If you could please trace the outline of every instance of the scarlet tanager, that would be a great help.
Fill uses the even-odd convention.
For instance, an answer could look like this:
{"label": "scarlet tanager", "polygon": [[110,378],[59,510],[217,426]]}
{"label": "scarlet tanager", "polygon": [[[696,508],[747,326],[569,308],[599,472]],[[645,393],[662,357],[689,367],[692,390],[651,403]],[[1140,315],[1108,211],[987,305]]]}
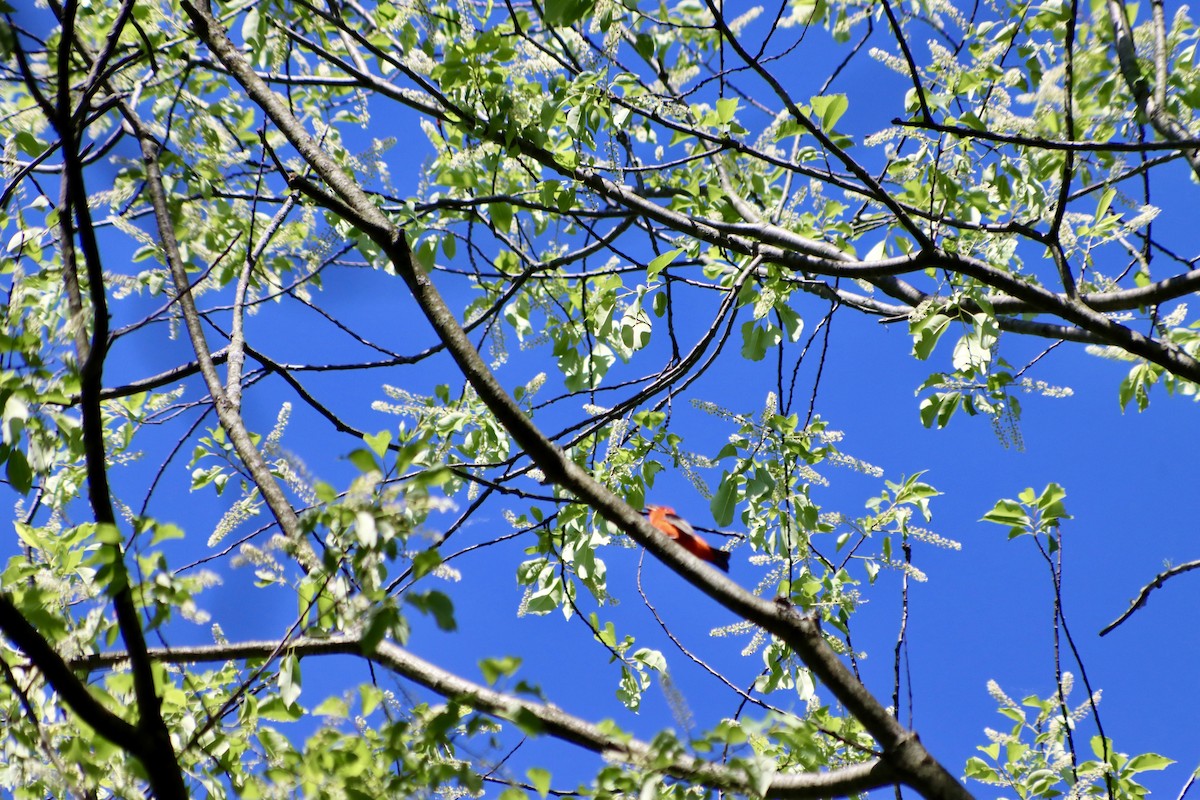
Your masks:
{"label": "scarlet tanager", "polygon": [[725,572],[729,571],[730,552],[712,548],[707,542],[697,536],[692,526],[676,514],[672,507],[649,505],[644,513],[648,514],[650,523],[661,532],[681,545],[692,554],[705,561],[713,564]]}

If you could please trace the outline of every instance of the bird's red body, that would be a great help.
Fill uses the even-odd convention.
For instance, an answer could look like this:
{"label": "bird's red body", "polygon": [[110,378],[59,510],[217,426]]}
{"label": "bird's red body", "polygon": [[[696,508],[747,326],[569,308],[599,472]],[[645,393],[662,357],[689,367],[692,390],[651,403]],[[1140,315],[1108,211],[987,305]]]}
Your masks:
{"label": "bird's red body", "polygon": [[705,561],[713,564],[722,570],[728,572],[730,556],[729,552],[713,548],[696,534],[693,528],[687,521],[676,515],[674,509],[669,507],[652,505],[647,507],[649,522],[658,530],[681,545],[692,554]]}

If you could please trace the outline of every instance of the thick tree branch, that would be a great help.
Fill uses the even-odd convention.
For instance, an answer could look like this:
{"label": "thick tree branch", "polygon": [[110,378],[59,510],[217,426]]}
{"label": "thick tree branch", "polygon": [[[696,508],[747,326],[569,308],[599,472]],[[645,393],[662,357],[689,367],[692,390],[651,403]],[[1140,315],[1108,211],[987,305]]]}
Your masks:
{"label": "thick tree branch", "polygon": [[[462,678],[427,661],[388,640],[380,643],[374,652],[367,651],[356,638],[321,639],[298,638],[282,645],[277,641],[253,641],[231,644],[152,650],[153,657],[165,663],[177,664],[218,662],[289,655],[300,657],[345,654],[361,656],[446,698],[467,701],[471,708],[499,718],[527,722],[531,718],[537,721],[544,733],[607,757],[613,757],[635,765],[648,765],[654,757],[654,748],[638,739],[615,735],[553,705],[507,694]],[[822,798],[851,795],[894,784],[898,776],[881,759],[871,759],[863,763],[823,773],[779,774],[772,779],[763,796],[774,798]],[[713,787],[752,795],[757,792],[743,771],[680,754],[661,768],[665,774]],[[72,661],[71,668],[93,671],[113,667],[128,658],[126,653],[106,653],[81,657]]]}
{"label": "thick tree branch", "polygon": [[[1096,311],[1107,312],[1127,310],[1164,303],[1200,290],[1200,270],[1192,270],[1140,287],[1116,291],[1083,294],[1079,296],[1080,301]],[[1026,301],[1010,296],[995,297],[993,305],[997,313],[1027,313],[1038,309]],[[1067,301],[1066,295],[1056,295],[1062,303]]]}
{"label": "thick tree branch", "polygon": [[[23,615],[7,594],[0,592],[0,631],[25,654],[50,686],[79,718],[107,740],[134,755],[146,752],[146,743],[138,728],[107,708],[88,692],[86,686],[52,646]],[[131,660],[127,652],[124,660]]]}
{"label": "thick tree branch", "polygon": [[[62,196],[67,203],[60,211],[62,217],[74,218],[75,232],[70,231],[70,222],[64,223],[64,238],[78,237],[92,312],[92,336],[87,350],[80,353],[80,385],[82,428],[90,505],[97,525],[115,530],[117,522],[108,481],[101,396],[104,368],[109,346],[109,316],[102,262],[87,196],[81,154],[84,122],[88,115],[87,91],[77,109],[73,106],[69,67],[74,58],[76,1],[70,0],[58,11],[62,30],[59,46],[58,92],[53,115],[49,118],[61,140],[63,157]],[[124,567],[124,552],[118,543],[101,546],[115,548],[120,570],[109,585],[120,633],[130,653],[138,714],[137,737],[130,751],[145,766],[153,790],[161,800],[186,799],[187,791],[165,721],[142,628],[142,623]],[[130,3],[117,18],[117,27],[108,38],[115,40],[127,19]]]}
{"label": "thick tree branch", "polygon": [[158,144],[131,112],[126,115],[141,145],[143,159],[147,172],[147,185],[154,210],[164,257],[170,269],[185,323],[197,360],[198,368],[213,399],[218,418],[237,454],[247,469],[287,539],[296,547],[296,555],[302,568],[311,569],[317,565],[317,558],[301,531],[297,514],[252,439],[237,409],[226,394],[201,326],[200,318],[181,257],[158,161]]}
{"label": "thick tree branch", "polygon": [[1194,149],[1194,142],[1187,128],[1174,118],[1165,104],[1167,78],[1165,60],[1165,26],[1161,3],[1152,4],[1156,29],[1155,48],[1155,87],[1150,85],[1139,64],[1134,39],[1123,0],[1106,0],[1109,20],[1112,27],[1118,66],[1126,84],[1139,108],[1160,136],[1183,151],[1195,175],[1200,177],[1200,149]]}

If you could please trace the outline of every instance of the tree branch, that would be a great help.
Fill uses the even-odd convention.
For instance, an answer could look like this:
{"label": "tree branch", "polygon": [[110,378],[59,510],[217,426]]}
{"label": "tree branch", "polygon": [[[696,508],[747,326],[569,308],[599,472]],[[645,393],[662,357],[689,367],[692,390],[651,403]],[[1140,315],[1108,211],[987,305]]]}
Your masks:
{"label": "tree branch", "polygon": [[1149,583],[1143,587],[1136,598],[1131,602],[1130,607],[1115,620],[1100,631],[1099,636],[1105,636],[1127,620],[1135,612],[1146,605],[1150,595],[1154,590],[1162,587],[1166,580],[1189,571],[1200,568],[1200,559],[1173,567],[1160,573]]}
{"label": "tree branch", "polygon": [[[89,349],[81,354],[80,381],[82,428],[86,465],[89,500],[97,526],[117,529],[106,465],[105,426],[100,398],[109,343],[109,316],[101,255],[89,208],[81,157],[82,127],[88,107],[86,90],[77,110],[73,108],[69,67],[74,58],[76,1],[70,0],[57,12],[62,28],[59,49],[58,95],[51,121],[62,142],[64,187],[61,194],[70,203],[60,210],[61,216],[74,218],[87,280],[93,327]],[[140,760],[148,774],[150,785],[160,800],[185,800],[188,794],[165,721],[144,636],[141,619],[125,572],[124,551],[119,542],[102,546],[113,547],[121,571],[109,585],[120,633],[130,653],[138,715],[137,736],[129,752]],[[108,39],[115,40],[128,17],[133,3],[127,3]],[[65,235],[72,236],[68,225]]]}
{"label": "tree branch", "polygon": [[1174,118],[1160,98],[1165,99],[1166,84],[1165,63],[1160,64],[1160,60],[1165,58],[1165,34],[1161,33],[1165,26],[1161,3],[1152,4],[1156,29],[1155,48],[1156,87],[1148,86],[1149,82],[1141,72],[1132,30],[1129,24],[1123,0],[1106,0],[1120,72],[1137,105],[1159,135],[1183,151],[1195,175],[1200,178],[1200,149],[1196,149],[1189,131]]}
{"label": "tree branch", "polygon": [[[0,593],[0,630],[25,654],[51,687],[81,720],[110,742],[136,756],[145,751],[145,743],[137,728],[107,708],[87,691],[86,686],[76,675],[73,670],[19,610],[7,593]],[[124,653],[124,660],[131,660],[129,653]]]}
{"label": "tree branch", "polygon": [[[317,639],[304,637],[282,644],[275,640],[192,647],[159,648],[152,651],[153,658],[171,664],[200,663],[291,655],[302,658],[336,654],[361,656],[450,700],[466,700],[473,709],[503,719],[525,723],[534,718],[544,733],[593,752],[644,767],[657,760],[653,746],[642,741],[609,732],[551,704],[521,698],[469,681],[417,656],[390,641],[382,641],[374,652],[368,652],[357,638]],[[881,759],[871,759],[860,764],[822,773],[776,774],[763,795],[772,798],[822,798],[851,795],[894,784],[898,776]],[[666,775],[740,793],[757,794],[757,789],[742,771],[680,753],[660,768]],[[129,658],[126,652],[87,655],[73,660],[70,667],[89,671],[110,668]]]}
{"label": "tree branch", "polygon": [[171,272],[185,323],[197,360],[197,366],[213,399],[218,418],[237,454],[247,469],[287,539],[295,546],[297,560],[306,571],[318,565],[317,557],[302,535],[297,514],[252,439],[237,409],[230,400],[216,370],[212,354],[205,338],[180,252],[158,162],[158,144],[129,109],[126,117],[141,145],[142,155],[147,172],[147,184],[157,223],[162,250]]}

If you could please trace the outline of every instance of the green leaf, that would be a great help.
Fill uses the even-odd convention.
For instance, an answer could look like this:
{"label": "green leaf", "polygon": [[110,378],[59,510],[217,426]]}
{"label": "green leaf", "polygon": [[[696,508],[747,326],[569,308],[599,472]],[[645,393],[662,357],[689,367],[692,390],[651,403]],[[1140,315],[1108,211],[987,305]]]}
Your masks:
{"label": "green leaf", "polygon": [[301,706],[294,704],[290,705],[285,703],[279,696],[272,696],[258,706],[258,715],[264,719],[281,722],[294,722],[304,717],[305,711]]}
{"label": "green leaf", "polygon": [[33,472],[23,452],[19,449],[14,449],[10,451],[5,467],[7,479],[14,490],[23,495],[27,494],[32,489],[33,477]]}
{"label": "green leaf", "polygon": [[365,717],[370,715],[380,704],[384,700],[385,695],[382,689],[370,684],[360,684],[358,688],[361,705],[361,715]]}
{"label": "green leaf", "polygon": [[783,323],[789,341],[793,343],[798,342],[804,329],[803,319],[790,306],[783,303],[777,303],[774,307]]}
{"label": "green leaf", "polygon": [[374,604],[368,613],[366,622],[360,635],[361,646],[366,653],[374,653],[382,641],[396,630],[400,621],[400,616],[398,611],[391,602]]}
{"label": "green leaf", "polygon": [[123,543],[123,537],[119,529],[115,524],[109,523],[97,523],[95,529],[94,535],[96,540],[103,544],[119,548]]}
{"label": "green leaf", "polygon": [[318,501],[323,504],[328,504],[334,502],[337,498],[337,492],[335,488],[329,484],[321,481],[314,483],[313,490]]}
{"label": "green leaf", "polygon": [[429,573],[442,563],[442,558],[440,552],[435,548],[429,548],[418,553],[412,558],[413,566],[413,579],[417,579]]}
{"label": "green leaf", "polygon": [[778,768],[776,761],[772,758],[765,756],[752,756],[748,758],[734,760],[732,766],[740,767],[748,779],[752,790],[752,796],[765,797]]}
{"label": "green leaf", "polygon": [[513,712],[510,718],[513,723],[524,733],[531,736],[537,736],[541,734],[544,728],[544,724],[541,719],[531,711],[524,707],[520,707]]}
{"label": "green leaf", "polygon": [[676,257],[684,252],[684,248],[677,248],[658,255],[647,265],[646,278],[648,283],[654,281],[662,270],[672,262]]}
{"label": "green leaf", "polygon": [[345,700],[339,697],[328,697],[312,710],[312,713],[317,716],[328,716],[336,718],[346,718],[349,714],[349,705]]}
{"label": "green leaf", "polygon": [[963,393],[956,392],[940,392],[932,397],[923,399],[919,407],[920,418],[925,427],[944,428],[963,402]]}
{"label": "green leaf", "polygon": [[652,309],[656,317],[662,318],[665,314],[667,310],[669,301],[665,292],[656,292],[653,298],[652,305]]}
{"label": "green leaf", "polygon": [[812,108],[819,117],[821,122],[821,127],[826,133],[831,132],[838,121],[848,108],[848,98],[843,94],[831,94],[812,98]]}
{"label": "green leaf", "polygon": [[1027,529],[1032,525],[1032,521],[1020,504],[1012,500],[1002,499],[997,502],[995,506],[982,517],[982,521],[985,521],[1020,529]]}
{"label": "green leaf", "polygon": [[927,360],[938,342],[949,326],[951,318],[943,314],[934,313],[910,323],[910,333],[914,336],[913,355],[920,360]]}
{"label": "green leaf", "polygon": [[390,430],[385,429],[375,434],[364,434],[363,439],[377,456],[381,458],[386,454],[388,447],[392,440],[392,434]]}
{"label": "green leaf", "polygon": [[360,448],[351,452],[347,457],[350,462],[364,474],[368,474],[372,472],[382,472],[380,467],[373,454],[368,450]]}
{"label": "green leaf", "polygon": [[262,19],[258,8],[251,6],[243,20],[241,30],[242,38],[249,44],[255,45],[255,49],[261,46],[262,39],[261,30]]}
{"label": "green leaf", "polygon": [[289,654],[280,659],[280,667],[277,677],[277,683],[279,690],[279,697],[286,706],[294,706],[301,693],[301,675],[298,657]]}
{"label": "green leaf", "polygon": [[515,674],[523,661],[519,657],[510,656],[501,658],[491,658],[480,660],[479,665],[485,680],[490,685],[495,684],[500,677],[509,677]]}
{"label": "green leaf", "polygon": [[1132,773],[1147,771],[1156,771],[1164,769],[1176,761],[1157,754],[1151,753],[1145,753],[1132,757],[1126,766],[1126,770]]}
{"label": "green leaf", "polygon": [[541,797],[543,798],[547,797],[550,787],[551,773],[545,769],[534,767],[527,770],[526,774],[530,782]]}
{"label": "green leaf", "polygon": [[769,349],[778,345],[782,339],[782,333],[778,327],[770,323],[760,324],[752,319],[743,324],[741,330],[743,338],[742,355],[750,361],[759,361],[763,359]]}
{"label": "green leaf", "polygon": [[729,474],[725,472],[717,491],[710,502],[710,510],[717,525],[723,527],[731,524],[736,510],[738,497],[738,483]]}
{"label": "green leaf", "polygon": [[738,98],[724,98],[716,101],[717,112],[720,123],[726,124],[733,120],[739,104]]}
{"label": "green leaf", "polygon": [[1097,206],[1093,219],[1094,222],[1099,222],[1107,212],[1116,194],[1116,187],[1109,186],[1103,191],[1099,200]]}
{"label": "green leaf", "polygon": [[415,255],[418,263],[426,273],[433,271],[436,261],[436,251],[437,247],[436,240],[428,237],[415,248]]}
{"label": "green leaf", "polygon": [[1091,737],[1089,741],[1090,746],[1093,753],[1098,759],[1104,759],[1106,751],[1110,756],[1113,752],[1112,743],[1111,739],[1098,734]]}
{"label": "green leaf", "polygon": [[488,214],[498,232],[502,234],[507,234],[511,228],[513,217],[513,209],[511,205],[507,203],[490,203],[488,206]]}
{"label": "green leaf", "polygon": [[153,526],[153,535],[151,539],[151,545],[153,546],[165,541],[185,538],[185,534],[183,530],[175,525],[158,523]]}
{"label": "green leaf", "polygon": [[1038,509],[1044,513],[1055,512],[1054,516],[1061,517],[1063,507],[1061,502],[1067,495],[1065,489],[1056,483],[1049,483],[1039,496],[1036,504]]}
{"label": "green leaf", "polygon": [[452,602],[448,596],[436,590],[432,590],[422,593],[413,592],[406,595],[407,602],[423,612],[433,616],[439,629],[450,632],[456,630],[457,626],[454,616]]}
{"label": "green leaf", "polygon": [[582,19],[590,13],[594,6],[594,0],[546,0],[544,18],[547,25],[554,26],[569,26]]}
{"label": "green leaf", "polygon": [[[28,131],[19,131],[14,135],[14,140],[21,152],[26,155],[33,157],[39,156],[45,151],[46,147],[45,143],[41,142],[38,138]],[[9,13],[2,10],[1,9],[0,13]]]}

